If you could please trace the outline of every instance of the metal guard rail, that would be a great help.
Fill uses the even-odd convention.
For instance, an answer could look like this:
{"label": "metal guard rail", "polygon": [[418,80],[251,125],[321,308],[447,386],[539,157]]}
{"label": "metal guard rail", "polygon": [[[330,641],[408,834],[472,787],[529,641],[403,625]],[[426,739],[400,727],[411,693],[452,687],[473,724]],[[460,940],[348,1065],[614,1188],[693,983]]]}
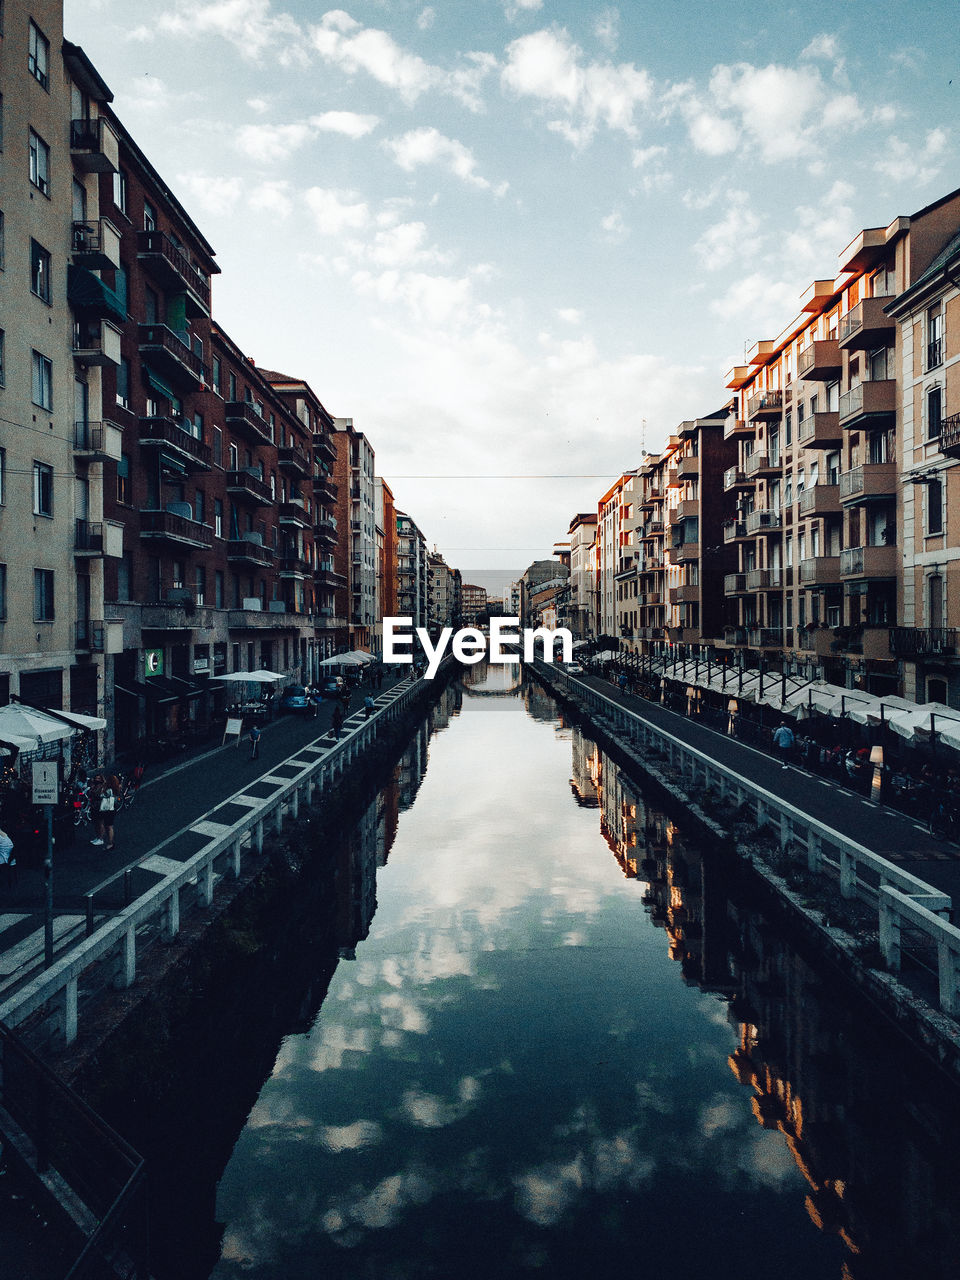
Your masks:
{"label": "metal guard rail", "polygon": [[[344,729],[342,737],[314,761],[306,762],[297,777],[282,782],[273,795],[263,800],[243,799],[244,789],[221,801],[170,839],[175,839],[186,831],[209,836],[209,841],[182,866],[111,919],[0,1005],[0,1021],[14,1028],[38,1011],[59,1005],[62,1039],[69,1046],[78,1035],[78,983],[86,968],[117,953],[118,967],[113,984],[120,989],[131,987],[137,971],[137,930],[158,919],[164,941],[171,941],[180,931],[181,891],[195,883],[201,907],[212,905],[215,883],[215,862],[226,853],[233,878],[240,877],[244,845],[262,853],[265,828],[269,822],[280,833],[285,809],[296,819],[302,797],[309,805],[315,787],[342,775],[349,764],[374,740],[380,727],[397,719],[421,691],[421,678],[412,678],[393,688],[372,716],[352,729]],[[232,803],[246,804],[251,812],[229,827],[210,821],[210,814]],[[287,767],[315,743],[306,743],[279,767]],[[454,660],[448,656],[440,670]]]}
{"label": "metal guard rail", "polygon": [[[716,787],[722,799],[731,795],[738,805],[750,802],[754,807],[758,826],[769,824],[777,834],[784,850],[792,839],[806,847],[807,868],[813,873],[834,872],[838,877],[842,898],[857,897],[877,905],[879,943],[885,964],[894,973],[901,969],[901,937],[905,923],[921,933],[925,942],[937,945],[940,1009],[949,1015],[960,1015],[960,929],[947,919],[952,907],[951,897],[691,746],[554,665],[537,661],[533,665],[542,673],[558,680],[560,685],[605,714],[649,750],[652,746],[665,750],[670,763],[680,769],[682,778],[695,790],[697,785]],[[879,882],[874,885],[861,877],[860,870],[872,872]]]}

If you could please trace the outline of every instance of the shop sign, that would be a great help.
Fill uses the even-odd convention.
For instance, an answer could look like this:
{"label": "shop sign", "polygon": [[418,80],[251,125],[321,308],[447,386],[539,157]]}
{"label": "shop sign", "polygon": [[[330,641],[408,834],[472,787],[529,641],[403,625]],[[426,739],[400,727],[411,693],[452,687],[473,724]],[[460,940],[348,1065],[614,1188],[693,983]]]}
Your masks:
{"label": "shop sign", "polygon": [[210,667],[210,663],[209,658],[195,658],[193,662],[193,670],[194,674],[200,674],[209,673]]}
{"label": "shop sign", "polygon": [[164,652],[162,648],[145,649],[145,674],[147,678],[155,676],[162,676],[164,671]]}

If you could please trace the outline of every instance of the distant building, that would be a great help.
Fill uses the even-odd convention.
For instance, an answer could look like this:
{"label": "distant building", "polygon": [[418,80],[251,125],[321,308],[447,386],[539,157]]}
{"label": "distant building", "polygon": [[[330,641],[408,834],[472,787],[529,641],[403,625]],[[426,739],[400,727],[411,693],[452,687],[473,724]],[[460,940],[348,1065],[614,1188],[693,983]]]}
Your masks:
{"label": "distant building", "polygon": [[465,625],[475,625],[480,619],[486,615],[487,601],[487,593],[485,587],[474,584],[464,583],[462,587],[462,615]]}

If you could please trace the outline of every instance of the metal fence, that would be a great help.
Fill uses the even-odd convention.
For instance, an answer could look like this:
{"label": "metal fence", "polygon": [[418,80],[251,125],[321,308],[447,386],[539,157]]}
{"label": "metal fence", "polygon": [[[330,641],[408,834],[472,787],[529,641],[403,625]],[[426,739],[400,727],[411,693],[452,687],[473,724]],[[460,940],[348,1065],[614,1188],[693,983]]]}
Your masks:
{"label": "metal fence", "polygon": [[[240,877],[245,854],[262,852],[266,832],[281,831],[286,815],[296,819],[302,803],[310,804],[315,790],[338,779],[385,727],[397,720],[421,693],[422,681],[413,676],[377,698],[379,709],[351,729],[345,726],[340,740],[329,745],[307,744],[277,768],[299,770],[293,778],[272,776],[277,788],[270,797],[260,800],[239,791],[184,829],[207,839],[196,853],[122,911],[96,926],[94,909],[87,913],[94,926],[86,939],[0,1005],[0,1020],[13,1028],[37,1014],[55,1015],[60,1043],[71,1044],[78,1034],[80,980],[96,965],[104,966],[103,977],[119,990],[130,987],[136,980],[139,948],[158,935],[167,942],[179,935],[181,910],[209,908],[219,876]],[[231,826],[218,822],[210,816],[227,805],[241,805],[249,811]]]}
{"label": "metal fence", "polygon": [[720,797],[751,808],[758,827],[769,826],[785,851],[792,844],[803,850],[809,871],[836,877],[843,899],[858,898],[876,907],[879,944],[885,964],[894,973],[901,969],[905,930],[923,950],[935,949],[940,1008],[951,1015],[960,1014],[960,930],[948,920],[953,906],[949,896],[650,722],[597,689],[553,665],[536,662],[536,669],[550,682],[575,697],[627,739],[650,751],[659,751],[680,774],[689,795],[712,788]]}

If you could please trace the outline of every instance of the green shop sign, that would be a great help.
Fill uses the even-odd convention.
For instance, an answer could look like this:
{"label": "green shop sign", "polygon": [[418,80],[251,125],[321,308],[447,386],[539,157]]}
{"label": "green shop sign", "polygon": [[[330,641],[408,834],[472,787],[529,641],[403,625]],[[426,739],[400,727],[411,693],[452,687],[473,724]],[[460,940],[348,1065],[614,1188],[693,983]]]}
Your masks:
{"label": "green shop sign", "polygon": [[146,677],[159,676],[163,676],[164,666],[164,652],[162,648],[145,649],[145,673]]}

